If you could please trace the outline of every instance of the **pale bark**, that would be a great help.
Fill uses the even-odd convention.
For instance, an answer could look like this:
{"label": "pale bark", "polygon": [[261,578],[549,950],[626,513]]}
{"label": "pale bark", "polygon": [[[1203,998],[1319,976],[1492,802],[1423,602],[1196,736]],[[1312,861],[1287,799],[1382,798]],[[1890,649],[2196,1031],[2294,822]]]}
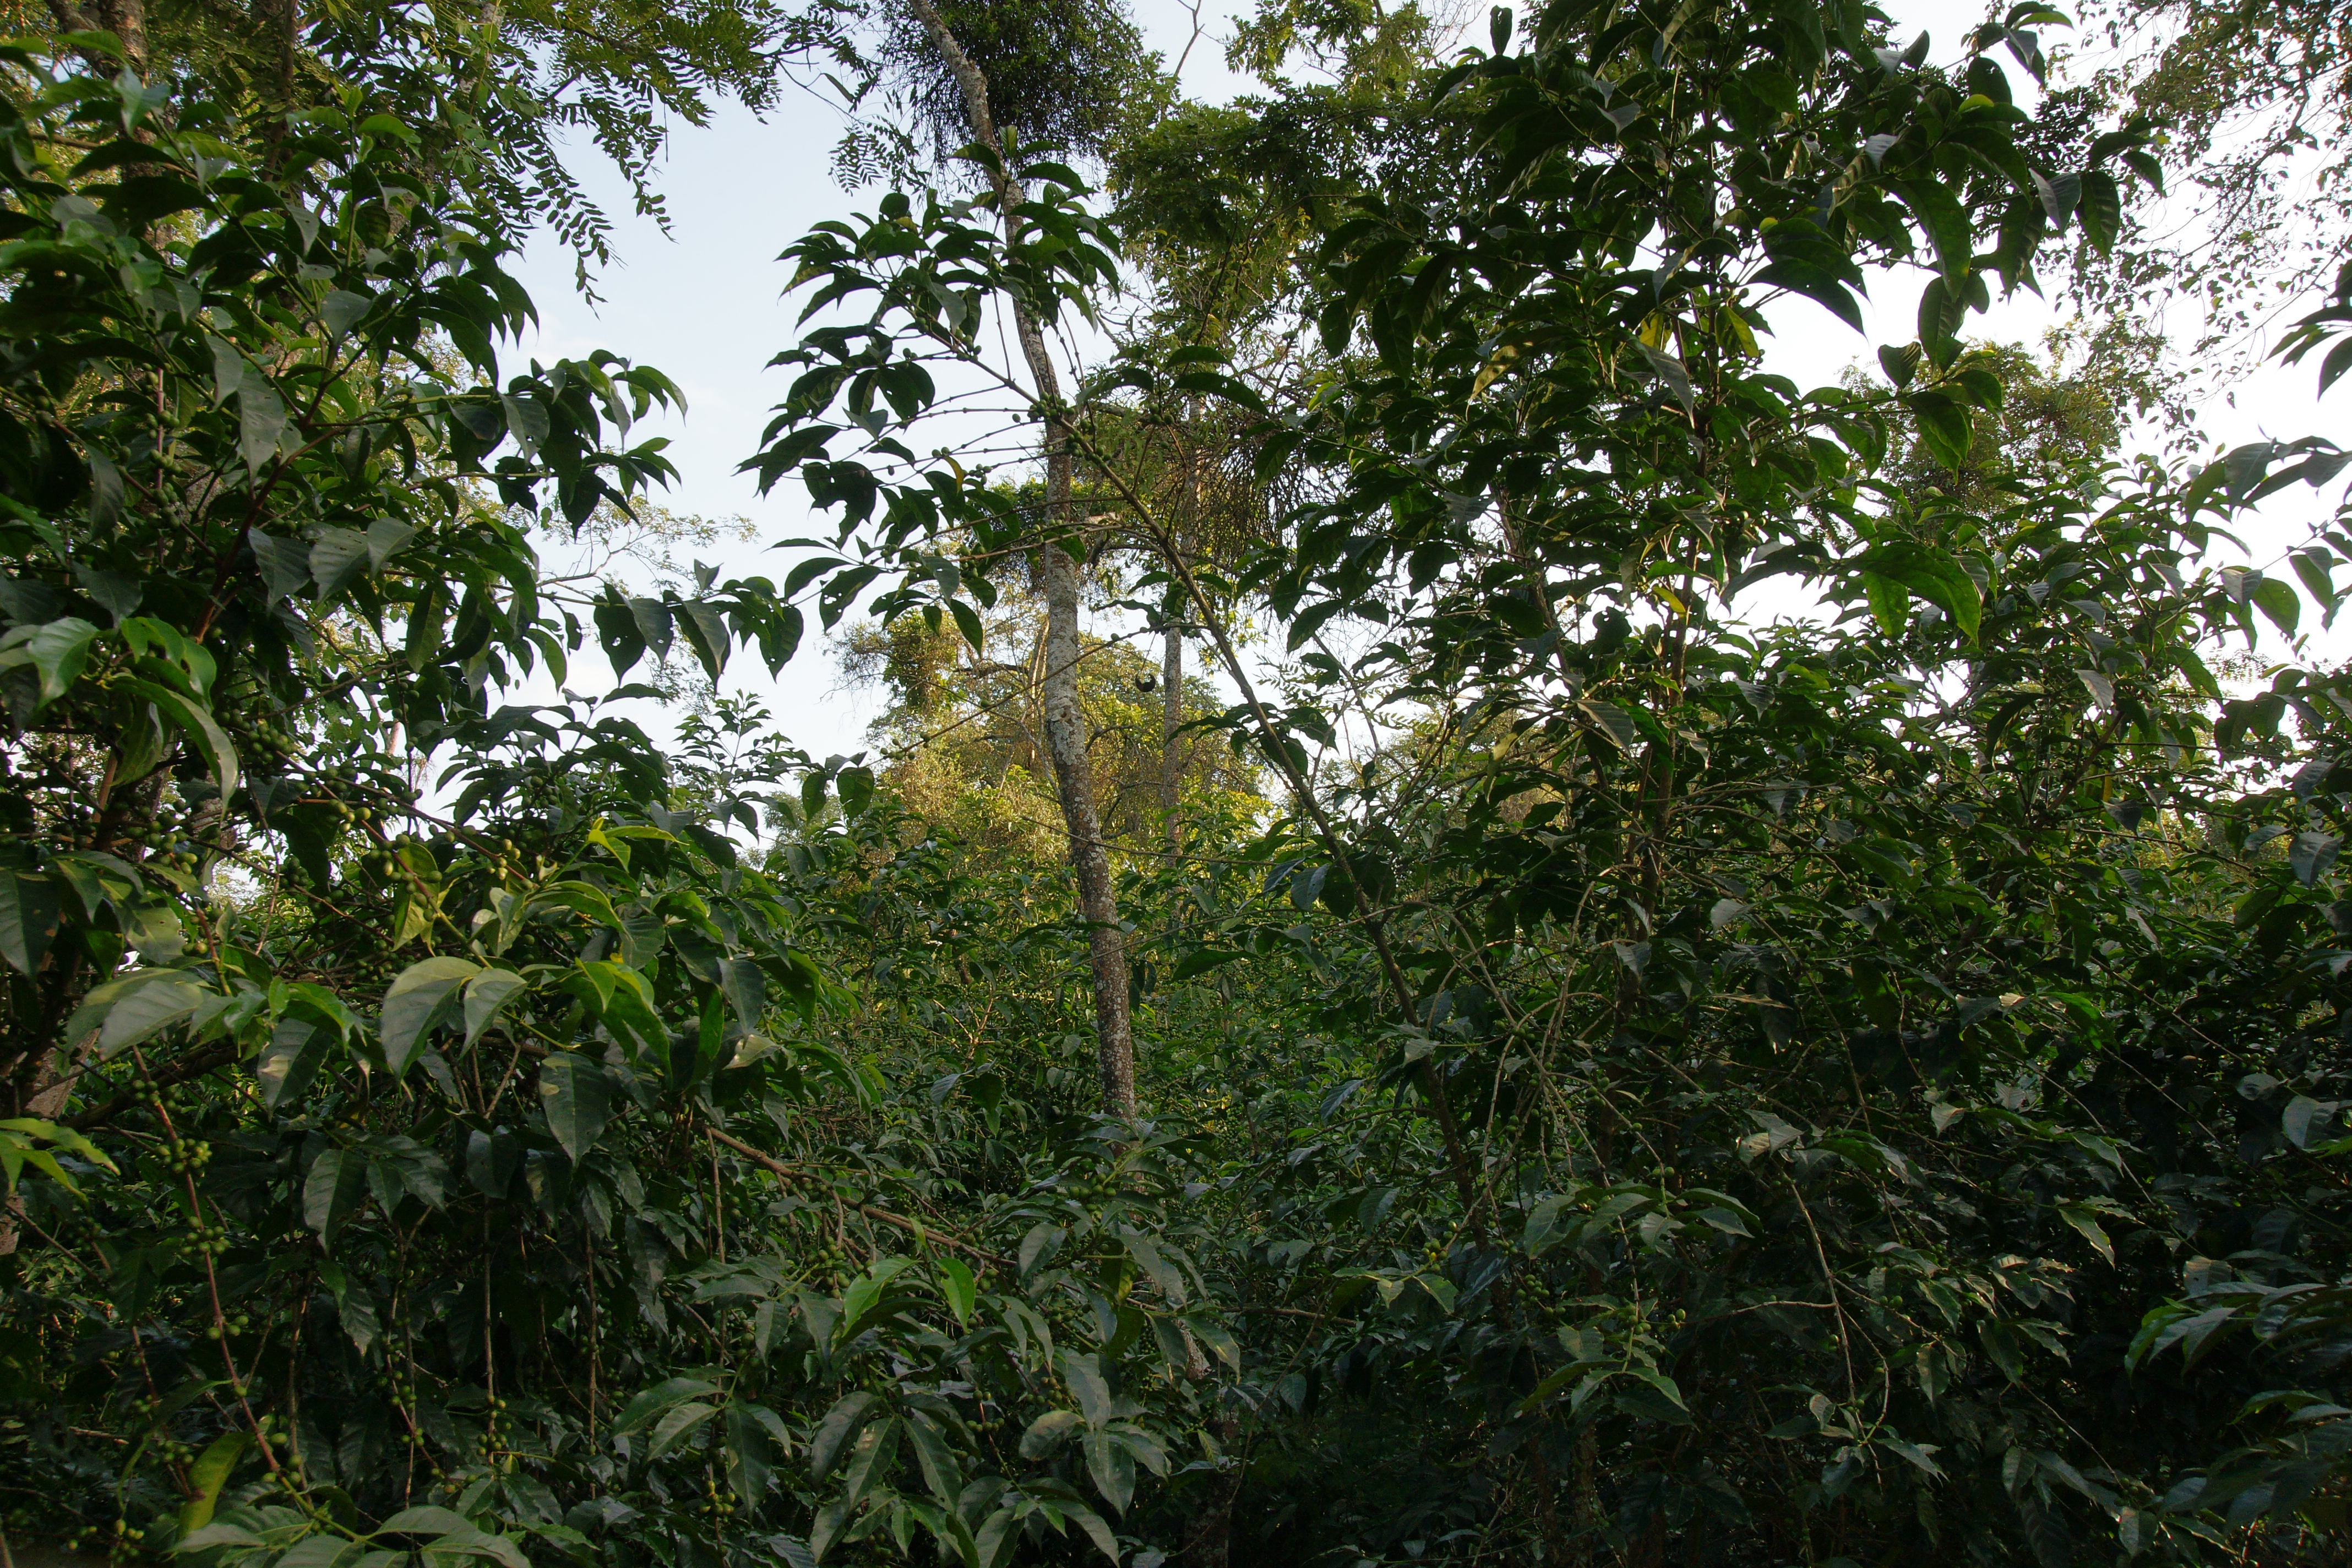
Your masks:
{"label": "pale bark", "polygon": [[[1162,747],[1160,802],[1171,852],[1181,857],[1183,846],[1183,828],[1181,813],[1181,779],[1183,763],[1175,733],[1182,723],[1181,679],[1183,665],[1181,624],[1171,618],[1164,629],[1162,683]],[[1169,542],[1171,573],[1175,570],[1174,553],[1181,551],[1186,543],[1182,529],[1189,529],[1197,536],[1200,526],[1201,494],[1200,455],[1192,447],[1188,431],[1180,437],[1181,455],[1187,474],[1186,502],[1182,527]],[[1197,400],[1191,410],[1194,420],[1199,418]]]}
{"label": "pale bark", "polygon": [[1172,621],[1165,627],[1161,679],[1163,697],[1160,803],[1171,850],[1181,854],[1183,841],[1183,826],[1181,813],[1181,782],[1183,762],[1177,733],[1182,723],[1181,685],[1183,670],[1183,646],[1181,629]]}
{"label": "pale bark", "polygon": [[[1184,594],[1192,603],[1222,665],[1256,723],[1269,760],[1283,775],[1292,794],[1340,873],[1403,1018],[1412,1019],[1417,1012],[1414,990],[1397,960],[1380,910],[1375,909],[1306,772],[1290,755],[1286,738],[1262,703],[1215,605],[1191,568],[1175,537],[1153,520],[1149,503],[1110,467],[1102,470],[1151,535]],[[1478,1216],[1477,1179],[1470,1165],[1443,1081],[1425,1058],[1420,1064],[1420,1076],[1439,1123],[1448,1158],[1473,1240],[1484,1246],[1486,1226]]]}
{"label": "pale bark", "polygon": [[[1070,520],[1072,458],[1057,372],[1036,321],[1015,300],[1012,306],[1017,339],[1035,388],[1046,468],[1047,528],[1037,554],[1048,613],[1041,707],[1068,838],[1081,917],[1087,925],[1097,1028],[1097,1058],[1104,1110],[1129,1119],[1136,1114],[1134,1055],[1125,944],[1092,779],[1087,727],[1078,697],[1076,665],[1080,656],[1078,567],[1060,541]],[[998,157],[995,183],[1001,209],[1009,226],[1025,195],[1003,159],[984,76],[965,52],[930,0],[908,0],[911,9],[960,85],[977,142]]]}

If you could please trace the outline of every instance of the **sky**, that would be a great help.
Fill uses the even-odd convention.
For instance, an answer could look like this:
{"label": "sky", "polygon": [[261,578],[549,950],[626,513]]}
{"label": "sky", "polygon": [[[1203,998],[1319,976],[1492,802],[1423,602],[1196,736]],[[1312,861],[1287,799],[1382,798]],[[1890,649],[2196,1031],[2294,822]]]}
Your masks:
{"label": "sky", "polygon": [[[845,194],[831,179],[830,157],[843,123],[832,104],[815,92],[794,92],[763,121],[732,105],[720,107],[706,127],[678,126],[654,181],[668,205],[668,230],[631,214],[625,189],[588,153],[575,162],[615,222],[617,259],[596,277],[597,303],[576,292],[572,255],[551,239],[533,243],[517,270],[539,303],[540,323],[517,357],[581,356],[599,347],[663,369],[685,390],[688,413],[639,429],[669,437],[682,480],[659,500],[678,512],[747,521],[751,538],[705,552],[728,575],[757,574],[781,580],[795,555],[775,552],[774,542],[825,531],[792,479],[765,499],[738,466],[751,451],[791,374],[764,367],[798,336],[780,253],[817,222],[870,207],[876,193]],[[1862,336],[1804,300],[1789,300],[1775,310],[1767,363],[1806,387],[1832,382],[1882,342],[1910,341],[1922,276],[1874,279]],[[807,644],[774,682],[756,658],[741,658],[728,668],[726,689],[760,695],[789,737],[816,756],[861,751],[878,696],[843,687],[831,658]],[[2329,432],[2341,425],[2342,393],[2328,405],[2314,405],[2310,369],[2263,371],[2205,410],[2205,434],[2221,444]],[[1187,56],[1183,86],[1194,98],[1228,99],[1247,87],[1224,67],[1223,40],[1244,0],[1200,0],[1201,36]],[[1929,30],[1936,58],[1954,57],[1974,7],[1915,1],[1888,6],[1903,37]],[[2284,498],[2248,535],[2258,563],[2303,540],[2318,502],[2299,490]],[[1969,335],[2036,343],[2058,314],[2028,296],[1971,321]],[[1177,0],[1134,0],[1133,12],[1150,47],[1175,59],[1193,32],[1193,13]]]}

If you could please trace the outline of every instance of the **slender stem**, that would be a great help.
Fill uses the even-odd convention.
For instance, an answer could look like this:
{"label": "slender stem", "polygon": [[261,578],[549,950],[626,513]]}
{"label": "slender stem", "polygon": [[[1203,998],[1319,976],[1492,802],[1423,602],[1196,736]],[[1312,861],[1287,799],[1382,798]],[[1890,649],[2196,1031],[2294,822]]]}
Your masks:
{"label": "slender stem", "polygon": [[[1129,968],[1108,851],[1093,786],[1091,756],[1075,670],[1081,655],[1078,566],[1062,542],[1071,518],[1073,430],[1061,393],[1058,373],[1038,322],[1022,300],[1009,300],[1018,342],[1034,384],[1034,411],[1042,426],[1047,496],[1046,537],[1035,549],[1047,605],[1043,714],[1089,947],[1097,1026],[1097,1058],[1104,1112],[1127,1121],[1137,1115]],[[1010,167],[993,117],[988,82],[929,0],[909,0],[909,5],[959,84],[977,142],[992,155],[992,176],[1009,242],[1017,232],[1025,193]]]}
{"label": "slender stem", "polygon": [[[1416,1022],[1417,998],[1395,956],[1382,920],[1373,907],[1332,822],[1255,690],[1221,616],[1187,561],[1136,489],[1079,436],[1078,441],[1149,532],[1188,597],[1194,603],[1229,677],[1234,680],[1259,731],[1264,752],[1283,774],[1299,808],[1308,816],[1318,838],[1347,882],[1361,924],[1372,944],[1397,1006],[1407,1023]],[[1457,1192],[1475,1237],[1483,1244],[1483,1226],[1475,1220],[1477,1188],[1442,1079],[1424,1058],[1419,1076],[1439,1122]]]}
{"label": "slender stem", "polygon": [[[1013,1270],[1018,1268],[1013,1259],[990,1252],[950,1233],[901,1215],[863,1205],[846,1205],[865,1217],[886,1224],[982,1260],[987,1264]],[[707,1137],[740,1153],[787,1181],[808,1181],[815,1178],[715,1128],[704,1128]]]}

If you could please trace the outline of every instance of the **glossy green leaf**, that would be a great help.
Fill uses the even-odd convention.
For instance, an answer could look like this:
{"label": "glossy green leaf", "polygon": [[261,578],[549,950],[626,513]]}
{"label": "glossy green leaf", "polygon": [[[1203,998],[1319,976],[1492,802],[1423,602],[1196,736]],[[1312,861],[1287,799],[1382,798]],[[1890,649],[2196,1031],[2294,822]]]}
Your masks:
{"label": "glossy green leaf", "polygon": [[551,1051],[540,1065],[538,1085],[540,1100],[550,1131],[568,1157],[577,1163],[610,1124],[613,1112],[612,1086],[603,1066],[579,1052]]}
{"label": "glossy green leaf", "polygon": [[977,1301],[977,1285],[971,1269],[960,1259],[950,1258],[941,1260],[938,1270],[941,1292],[959,1325],[969,1325]]}
{"label": "glossy green leaf", "polygon": [[2259,577],[2249,582],[2252,602],[2283,634],[2291,637],[2295,634],[2300,619],[2300,600],[2290,584],[2277,578]]}
{"label": "glossy green leaf", "polygon": [[323,1247],[331,1248],[338,1235],[365,1200],[365,1161],[358,1152],[341,1147],[331,1147],[318,1154],[305,1177],[301,1194],[302,1222],[318,1236]]}
{"label": "glossy green leaf", "polygon": [[217,1435],[189,1464],[187,1471],[191,1493],[179,1510],[179,1526],[183,1542],[206,1527],[212,1520],[220,1495],[236,1465],[252,1443],[250,1434],[233,1429]]}
{"label": "glossy green leaf", "polygon": [[1112,1397],[1096,1355],[1056,1351],[1055,1363],[1089,1427],[1098,1431],[1111,1419]]}
{"label": "glossy green leaf", "polygon": [[395,978],[383,998],[378,1033],[383,1058],[395,1079],[404,1074],[415,1059],[432,1026],[460,1013],[463,984],[481,971],[479,965],[455,956],[436,956],[412,964]]}
{"label": "glossy green leaf", "polygon": [[58,701],[74,686],[88,660],[91,644],[98,635],[98,627],[77,617],[66,617],[39,626],[21,647],[38,676],[41,704]]}
{"label": "glossy green leaf", "polygon": [[717,1384],[688,1377],[672,1377],[642,1391],[630,1399],[614,1422],[614,1430],[616,1435],[625,1435],[648,1426],[671,1409],[718,1392]]}
{"label": "glossy green leaf", "polygon": [[1943,609],[1972,642],[1979,637],[1982,616],[1982,598],[1975,582],[1955,556],[1914,541],[1897,540],[1873,545],[1852,563],[1862,571],[1895,582]]}
{"label": "glossy green leaf", "polygon": [[183,693],[152,681],[122,680],[117,688],[152,703],[157,713],[181,731],[211,767],[213,785],[224,797],[235,794],[240,778],[239,762],[232,742],[205,705]]}
{"label": "glossy green leaf", "polygon": [[0,870],[0,957],[19,973],[30,976],[40,970],[57,931],[63,908],[63,889],[59,882],[47,875]]}
{"label": "glossy green leaf", "polygon": [[2123,207],[2120,188],[2113,174],[2102,170],[2089,170],[2080,175],[2079,215],[2085,237],[2101,254],[2110,253],[2121,231]]}
{"label": "glossy green leaf", "polygon": [[878,1402],[872,1393],[861,1390],[844,1396],[821,1418],[810,1438],[808,1460],[811,1474],[821,1479],[833,1469],[847,1446],[870,1417],[877,1413]]}
{"label": "glossy green leaf", "polygon": [[655,1424],[646,1451],[648,1459],[657,1458],[694,1434],[719,1411],[715,1405],[696,1402],[680,1405],[669,1410]]}

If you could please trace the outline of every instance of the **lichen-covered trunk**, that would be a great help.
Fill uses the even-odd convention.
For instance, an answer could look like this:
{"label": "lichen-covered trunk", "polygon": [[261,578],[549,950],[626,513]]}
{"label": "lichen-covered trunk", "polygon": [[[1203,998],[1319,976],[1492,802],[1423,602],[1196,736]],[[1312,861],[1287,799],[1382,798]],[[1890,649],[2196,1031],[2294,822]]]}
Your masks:
{"label": "lichen-covered trunk", "polygon": [[[1135,1072],[1127,959],[1108,853],[1093,787],[1087,723],[1079,701],[1076,665],[1082,652],[1078,629],[1079,567],[1058,540],[1049,539],[1039,550],[1047,609],[1046,652],[1042,703],[1047,741],[1069,843],[1081,914],[1087,925],[1097,1028],[1097,1059],[1104,1111],[1129,1119],[1136,1113]],[[1065,516],[1069,486],[1069,459],[1066,450],[1048,454],[1048,501],[1055,519]]]}
{"label": "lichen-covered trunk", "polygon": [[1160,785],[1160,803],[1171,851],[1181,853],[1184,829],[1181,814],[1181,782],[1183,760],[1178,739],[1182,719],[1183,643],[1181,630],[1171,621],[1164,630],[1162,680],[1162,742]]}
{"label": "lichen-covered trunk", "polygon": [[[1016,302],[1012,309],[1018,342],[1034,387],[1046,470],[1047,514],[1038,557],[1048,607],[1042,700],[1045,726],[1068,838],[1081,917],[1087,926],[1097,1031],[1097,1058],[1104,1111],[1129,1119],[1136,1114],[1134,1055],[1125,944],[1093,784],[1086,721],[1078,698],[1077,664],[1080,656],[1078,566],[1062,544],[1070,521],[1071,456],[1057,372],[1036,321]],[[1010,226],[1025,195],[1003,158],[984,78],[929,0],[909,0],[909,6],[960,86],[977,142],[997,154],[998,205]]]}

